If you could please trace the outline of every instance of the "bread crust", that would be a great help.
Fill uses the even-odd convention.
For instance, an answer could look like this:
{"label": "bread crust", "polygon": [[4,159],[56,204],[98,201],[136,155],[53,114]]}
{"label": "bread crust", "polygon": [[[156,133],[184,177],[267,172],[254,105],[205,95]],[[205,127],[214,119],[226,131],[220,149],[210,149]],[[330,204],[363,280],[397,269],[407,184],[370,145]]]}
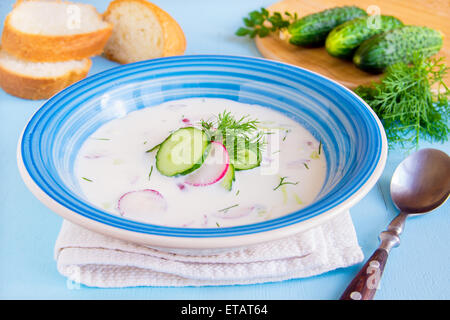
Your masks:
{"label": "bread crust", "polygon": [[84,68],[71,70],[65,74],[57,77],[39,78],[20,74],[10,70],[0,65],[0,85],[4,90],[6,92],[14,96],[19,97],[24,99],[35,100],[47,99],[68,86],[86,77],[91,67],[92,63],[93,62],[88,58]]}
{"label": "bread crust", "polygon": [[8,53],[17,57],[17,58],[33,62],[56,62],[72,60],[79,60],[101,54],[106,43],[112,32],[112,26],[110,23],[106,28],[87,33],[57,36],[51,35],[44,35],[25,33],[13,27],[10,23],[10,13],[5,19],[2,37],[2,48]]}
{"label": "bread crust", "polygon": [[180,55],[184,54],[186,47],[186,41],[184,33],[182,29],[175,19],[172,18],[167,12],[155,5],[144,0],[132,0],[135,1],[145,2],[152,7],[158,18],[161,24],[164,31],[164,51],[163,56],[169,56]]}
{"label": "bread crust", "polygon": [[[114,0],[109,5],[107,9],[103,14],[104,20],[107,21],[107,18],[112,12],[116,6],[123,2],[137,2],[144,5],[154,13],[162,28],[163,32],[164,45],[163,52],[164,57],[184,54],[186,47],[186,39],[183,31],[175,19],[174,19],[164,10],[152,3],[145,0]],[[111,54],[107,52],[104,52],[105,57],[113,61],[124,64],[128,61],[121,61]]]}

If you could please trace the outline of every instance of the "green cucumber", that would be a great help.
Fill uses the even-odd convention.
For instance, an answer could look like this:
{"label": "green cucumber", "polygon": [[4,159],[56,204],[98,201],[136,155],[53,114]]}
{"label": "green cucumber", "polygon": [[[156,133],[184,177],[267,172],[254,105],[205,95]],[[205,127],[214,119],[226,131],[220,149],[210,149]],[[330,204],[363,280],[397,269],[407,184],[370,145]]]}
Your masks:
{"label": "green cucumber", "polygon": [[245,149],[240,149],[236,152],[234,157],[230,159],[233,165],[234,165],[234,169],[238,171],[243,170],[247,170],[252,169],[259,166],[261,162],[261,155],[258,151],[257,148],[243,148]]}
{"label": "green cucumber", "polygon": [[361,43],[375,35],[382,33],[395,28],[403,26],[402,22],[396,18],[391,16],[374,16],[360,17],[346,22],[338,26],[331,31],[326,38],[325,47],[328,53],[332,56],[340,58],[352,58],[354,53]]}
{"label": "green cucumber", "polygon": [[367,16],[367,13],[362,9],[355,6],[344,6],[342,7],[337,7],[329,9],[316,13],[308,15],[294,22],[288,27],[289,41],[292,44],[300,46],[319,46],[323,45],[328,34],[335,27],[347,21],[354,19],[358,17]]}
{"label": "green cucumber", "polygon": [[232,189],[232,185],[235,180],[235,170],[233,165],[231,164],[230,164],[227,171],[225,175],[222,179],[220,183],[220,185],[226,189],[226,190],[231,191]]}
{"label": "green cucumber", "polygon": [[224,141],[224,145],[228,152],[231,164],[233,164],[235,171],[244,170],[248,170],[259,166],[262,158],[260,148],[260,142],[252,142],[245,138],[234,135],[229,135]]}
{"label": "green cucumber", "polygon": [[375,36],[363,42],[357,50],[353,58],[354,64],[359,68],[368,72],[379,73],[383,71],[386,67],[399,62],[410,63],[415,54],[420,54],[426,57],[432,56],[441,49],[443,42],[443,36],[441,32],[427,27],[415,26],[403,26]]}
{"label": "green cucumber", "polygon": [[177,130],[162,142],[156,155],[156,167],[160,173],[166,176],[174,176],[187,174],[199,168],[204,161],[208,153],[210,143],[205,133],[199,129],[191,127],[185,127]]}

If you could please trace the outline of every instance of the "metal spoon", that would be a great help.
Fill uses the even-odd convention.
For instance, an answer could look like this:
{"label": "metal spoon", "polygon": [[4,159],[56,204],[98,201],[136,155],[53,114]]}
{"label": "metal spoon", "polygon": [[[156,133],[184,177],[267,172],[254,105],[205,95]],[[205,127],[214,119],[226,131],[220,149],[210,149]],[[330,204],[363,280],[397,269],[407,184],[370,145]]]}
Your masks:
{"label": "metal spoon", "polygon": [[342,300],[368,300],[373,299],[379,284],[390,250],[400,244],[399,236],[403,230],[405,221],[408,216],[424,214],[442,205],[450,195],[450,157],[444,152],[434,149],[423,149],[416,152],[401,162],[394,172],[391,182],[390,191],[393,202],[400,212],[390,223],[387,230],[380,234],[381,244],[349,285],[340,298]]}

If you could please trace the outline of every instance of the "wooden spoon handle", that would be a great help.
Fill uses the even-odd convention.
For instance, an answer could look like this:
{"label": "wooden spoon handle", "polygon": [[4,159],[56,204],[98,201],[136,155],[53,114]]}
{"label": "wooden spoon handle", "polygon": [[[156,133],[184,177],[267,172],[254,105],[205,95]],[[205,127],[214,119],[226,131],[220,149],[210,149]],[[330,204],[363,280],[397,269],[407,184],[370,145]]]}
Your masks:
{"label": "wooden spoon handle", "polygon": [[403,230],[405,221],[408,215],[409,214],[401,212],[390,223],[386,231],[381,232],[379,237],[381,241],[379,248],[375,251],[349,285],[340,298],[342,300],[372,300],[378,288],[381,277],[385,267],[390,250],[400,244],[399,236]]}
{"label": "wooden spoon handle", "polygon": [[378,248],[368,260],[346,289],[340,298],[342,300],[370,300],[374,297],[380,281],[388,256],[388,251],[382,248]]}

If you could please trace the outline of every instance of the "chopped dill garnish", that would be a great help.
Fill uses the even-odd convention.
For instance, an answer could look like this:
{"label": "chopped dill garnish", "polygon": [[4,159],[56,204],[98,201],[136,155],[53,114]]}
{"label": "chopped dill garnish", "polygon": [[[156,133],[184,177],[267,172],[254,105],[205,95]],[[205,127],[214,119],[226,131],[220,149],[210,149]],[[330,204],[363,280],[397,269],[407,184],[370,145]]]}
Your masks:
{"label": "chopped dill garnish", "polygon": [[94,181],[85,177],[82,177],[82,179],[89,182],[93,182]]}
{"label": "chopped dill garnish", "polygon": [[255,141],[255,139],[260,139],[259,134],[258,136],[259,131],[257,127],[259,121],[254,119],[250,119],[248,115],[237,119],[228,111],[224,110],[223,113],[219,114],[215,120],[209,121],[201,120],[200,123],[201,126],[208,135],[211,141],[224,139],[231,134],[238,138],[243,138],[244,140]]}
{"label": "chopped dill garnish", "polygon": [[309,167],[305,161],[304,163],[304,167],[305,165],[306,169],[309,169]]}
{"label": "chopped dill garnish", "polygon": [[220,227],[220,226],[218,222],[216,222],[216,226],[219,227]]}
{"label": "chopped dill garnish", "polygon": [[106,138],[92,138],[95,140],[105,141],[109,141],[112,139]]}
{"label": "chopped dill garnish", "polygon": [[149,181],[150,180],[153,170],[154,166],[152,164],[148,177]]}
{"label": "chopped dill garnish", "polygon": [[210,141],[219,141],[225,146],[233,160],[234,160],[246,150],[252,150],[256,154],[260,155],[265,144],[263,137],[264,137],[265,133],[257,127],[259,121],[255,119],[250,119],[249,116],[243,116],[237,119],[228,111],[225,110],[214,119],[206,121],[201,119],[200,125]]}
{"label": "chopped dill garnish", "polygon": [[277,190],[279,188],[284,185],[290,184],[292,185],[296,185],[300,182],[299,181],[295,182],[284,181],[289,177],[286,176],[284,177],[280,177],[280,181],[279,184],[272,190]]}
{"label": "chopped dill garnish", "polygon": [[241,190],[237,190],[236,195],[235,193],[236,196],[239,195],[240,191]]}
{"label": "chopped dill garnish", "polygon": [[239,204],[235,204],[235,205],[225,208],[218,210],[218,212],[227,212],[229,209],[239,206]]}
{"label": "chopped dill garnish", "polygon": [[318,149],[318,155],[322,154],[321,153],[322,147],[322,141],[320,141]]}
{"label": "chopped dill garnish", "polygon": [[282,137],[282,141],[285,141],[289,132],[292,131],[290,129],[286,129],[285,132],[285,134],[283,138]]}
{"label": "chopped dill garnish", "polygon": [[314,152],[313,150],[310,156],[310,158],[315,160],[320,158],[320,157],[318,152],[314,150]]}
{"label": "chopped dill garnish", "polygon": [[147,141],[144,141],[143,144],[147,144]]}

